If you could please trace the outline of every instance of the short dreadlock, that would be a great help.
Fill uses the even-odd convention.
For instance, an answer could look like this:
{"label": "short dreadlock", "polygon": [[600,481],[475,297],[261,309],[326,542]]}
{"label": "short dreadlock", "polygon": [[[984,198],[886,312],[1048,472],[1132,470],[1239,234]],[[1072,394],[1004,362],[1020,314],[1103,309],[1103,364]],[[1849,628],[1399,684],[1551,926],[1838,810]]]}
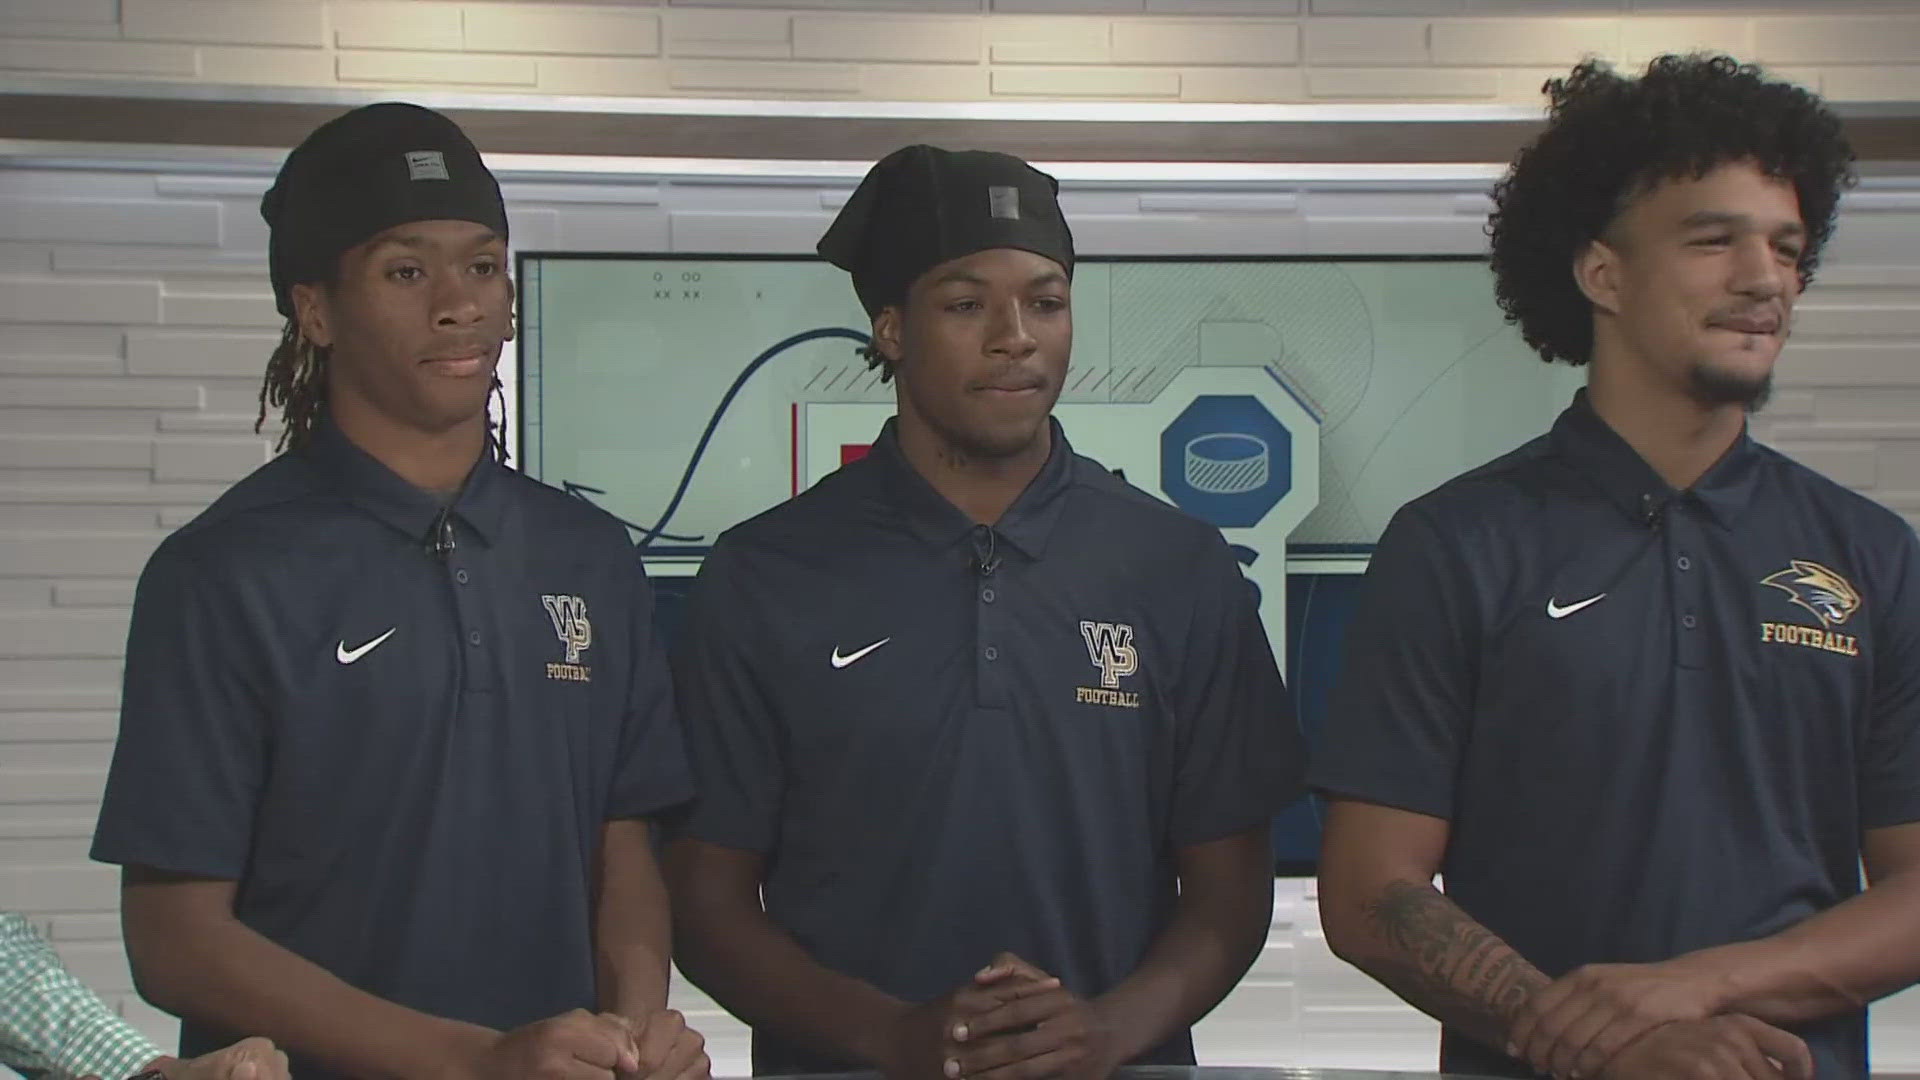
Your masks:
{"label": "short dreadlock", "polygon": [[331,348],[317,345],[306,338],[295,320],[288,319],[280,341],[269,358],[259,395],[259,409],[254,430],[257,434],[262,429],[269,407],[281,410],[283,429],[276,443],[276,453],[290,447],[297,450],[305,445],[325,411],[327,400],[327,369]]}

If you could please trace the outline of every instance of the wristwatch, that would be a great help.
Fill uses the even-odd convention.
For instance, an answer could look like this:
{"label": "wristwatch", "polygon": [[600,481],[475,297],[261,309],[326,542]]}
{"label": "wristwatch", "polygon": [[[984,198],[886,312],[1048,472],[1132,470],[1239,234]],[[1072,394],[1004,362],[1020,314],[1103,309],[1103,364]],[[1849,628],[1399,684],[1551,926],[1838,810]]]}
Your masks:
{"label": "wristwatch", "polygon": [[165,1074],[158,1069],[147,1069],[133,1076],[128,1080],[167,1080]]}

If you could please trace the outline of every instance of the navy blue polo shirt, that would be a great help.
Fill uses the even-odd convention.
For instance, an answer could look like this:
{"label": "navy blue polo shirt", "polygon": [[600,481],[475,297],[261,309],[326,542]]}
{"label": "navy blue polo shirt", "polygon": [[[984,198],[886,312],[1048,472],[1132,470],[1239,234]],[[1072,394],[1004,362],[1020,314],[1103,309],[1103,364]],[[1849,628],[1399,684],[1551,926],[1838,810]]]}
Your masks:
{"label": "navy blue polo shirt", "polygon": [[[1552,978],[1590,962],[1656,962],[1701,948],[1770,936],[1859,892],[1862,831],[1920,820],[1920,545],[1901,518],[1744,436],[1691,489],[1676,493],[1594,412],[1582,391],[1547,435],[1406,505],[1381,538],[1368,574],[1311,780],[1322,791],[1448,819],[1452,829],[1443,867],[1445,890],[1461,907]],[[1824,1078],[1866,1075],[1865,1011],[1801,1026]],[[1464,1073],[1530,1076],[1525,1066],[1449,1030],[1443,1037],[1442,1068]]]}
{"label": "navy blue polo shirt", "polygon": [[[651,591],[623,527],[600,511],[482,457],[447,517],[454,550],[436,556],[422,539],[437,532],[439,505],[324,424],[306,447],[267,463],[160,545],[140,578],[129,639],[121,727],[93,849],[95,859],[238,882],[236,916],[249,927],[359,988],[417,1011],[507,1029],[595,1002],[590,885],[604,822],[651,814],[692,794],[664,658],[651,631]],[[186,1021],[181,1052],[196,1055],[245,1035]],[[328,1076],[311,1062],[294,1061],[298,1076]]]}
{"label": "navy blue polo shirt", "polygon": [[[994,527],[978,526],[933,490],[902,456],[891,420],[867,457],[830,475],[804,494],[724,534],[700,571],[675,651],[675,682],[701,792],[686,827],[694,839],[765,854],[767,913],[820,963],[913,1003],[953,991],[1004,948],[1035,962],[1084,998],[1102,994],[1134,971],[1168,918],[1176,893],[1176,851],[1261,825],[1300,794],[1303,764],[1299,732],[1246,581],[1218,531],[1142,493],[1072,451],[1056,423],[1049,461]],[[853,1067],[755,1033],[756,1073],[820,1072]],[[1141,1060],[1191,1064],[1191,1040],[1183,1030]]]}

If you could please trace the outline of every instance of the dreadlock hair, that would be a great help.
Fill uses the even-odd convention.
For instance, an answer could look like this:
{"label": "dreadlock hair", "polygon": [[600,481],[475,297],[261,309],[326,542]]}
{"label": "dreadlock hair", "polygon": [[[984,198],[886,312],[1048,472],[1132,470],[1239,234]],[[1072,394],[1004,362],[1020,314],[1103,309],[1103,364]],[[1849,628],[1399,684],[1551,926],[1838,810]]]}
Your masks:
{"label": "dreadlock hair", "polygon": [[884,384],[890,382],[894,376],[894,366],[877,347],[870,345],[856,348],[855,353],[864,360],[869,370],[878,369],[880,373],[880,382]]}
{"label": "dreadlock hair", "polygon": [[274,447],[277,453],[290,447],[297,450],[304,446],[325,410],[327,402],[326,370],[332,349],[312,343],[301,331],[296,320],[290,318],[286,322],[280,342],[269,358],[259,396],[259,409],[254,430],[257,434],[263,426],[270,406],[281,410],[283,429]]}
{"label": "dreadlock hair", "polygon": [[[865,273],[855,273],[856,290],[880,303],[870,310],[875,314],[887,307],[893,307],[904,310],[910,283],[891,282],[883,278],[875,278]],[[857,356],[863,359],[870,370],[879,369],[881,384],[891,382],[894,376],[894,366],[874,344],[855,349]]]}
{"label": "dreadlock hair", "polygon": [[1542,86],[1550,99],[1547,129],[1520,153],[1491,193],[1495,208],[1488,221],[1496,298],[1507,319],[1544,361],[1581,365],[1590,361],[1593,341],[1592,305],[1573,279],[1572,263],[1586,244],[1600,238],[1630,200],[1665,180],[1696,179],[1725,164],[1750,161],[1768,176],[1793,183],[1808,239],[1797,266],[1802,288],[1812,281],[1822,247],[1832,235],[1840,193],[1855,182],[1854,156],[1837,117],[1811,92],[1787,83],[1767,80],[1759,68],[1724,55],[1692,54],[1657,57],[1638,80],[1621,77],[1605,61],[1589,60]]}

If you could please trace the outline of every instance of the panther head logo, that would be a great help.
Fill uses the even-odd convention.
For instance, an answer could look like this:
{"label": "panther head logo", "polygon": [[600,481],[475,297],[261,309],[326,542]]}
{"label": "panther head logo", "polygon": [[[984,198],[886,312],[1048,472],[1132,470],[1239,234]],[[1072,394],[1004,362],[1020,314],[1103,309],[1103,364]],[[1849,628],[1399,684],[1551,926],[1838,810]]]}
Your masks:
{"label": "panther head logo", "polygon": [[1790,561],[1790,567],[1763,578],[1763,583],[1788,593],[1792,602],[1814,614],[1824,627],[1830,628],[1843,624],[1860,606],[1860,597],[1848,581],[1833,571],[1817,563],[1796,559]]}

